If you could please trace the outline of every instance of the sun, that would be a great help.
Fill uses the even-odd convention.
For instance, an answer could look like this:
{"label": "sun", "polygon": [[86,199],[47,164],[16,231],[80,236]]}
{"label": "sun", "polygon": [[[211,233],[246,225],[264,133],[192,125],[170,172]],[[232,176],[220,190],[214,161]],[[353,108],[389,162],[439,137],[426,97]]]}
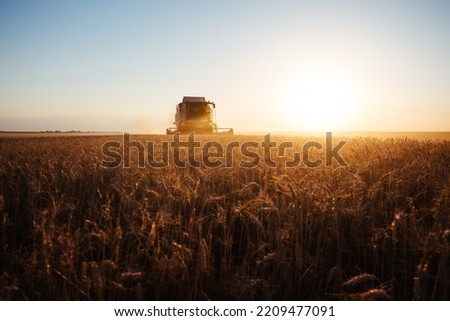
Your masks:
{"label": "sun", "polygon": [[292,126],[296,126],[295,130],[302,131],[345,131],[357,107],[358,97],[358,92],[353,84],[344,77],[328,73],[318,73],[314,74],[310,74],[291,82],[285,88],[283,95],[283,107],[287,121]]}

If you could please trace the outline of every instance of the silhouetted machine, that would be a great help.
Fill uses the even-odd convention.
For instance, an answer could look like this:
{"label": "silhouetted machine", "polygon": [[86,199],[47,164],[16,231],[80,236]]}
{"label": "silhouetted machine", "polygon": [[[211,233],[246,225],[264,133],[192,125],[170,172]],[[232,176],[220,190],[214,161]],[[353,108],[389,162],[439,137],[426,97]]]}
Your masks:
{"label": "silhouetted machine", "polygon": [[175,121],[173,124],[177,127],[171,127],[166,130],[167,134],[171,134],[180,133],[185,134],[194,133],[215,134],[219,133],[226,134],[233,134],[233,128],[218,128],[215,119],[215,103],[210,101],[206,101],[204,97],[193,97],[185,96],[181,103],[177,104],[176,107]]}

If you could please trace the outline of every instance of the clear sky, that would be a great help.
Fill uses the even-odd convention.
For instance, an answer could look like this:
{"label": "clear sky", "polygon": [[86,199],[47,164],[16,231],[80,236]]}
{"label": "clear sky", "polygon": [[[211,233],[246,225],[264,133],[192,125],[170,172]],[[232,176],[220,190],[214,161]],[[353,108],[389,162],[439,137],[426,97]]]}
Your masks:
{"label": "clear sky", "polygon": [[423,0],[355,1],[206,0],[128,1],[69,0],[33,1],[0,0],[0,130],[111,130],[162,133],[172,122],[176,104],[186,95],[200,95],[216,102],[218,127],[234,127],[236,131],[320,131],[325,130],[450,131],[450,1]]}

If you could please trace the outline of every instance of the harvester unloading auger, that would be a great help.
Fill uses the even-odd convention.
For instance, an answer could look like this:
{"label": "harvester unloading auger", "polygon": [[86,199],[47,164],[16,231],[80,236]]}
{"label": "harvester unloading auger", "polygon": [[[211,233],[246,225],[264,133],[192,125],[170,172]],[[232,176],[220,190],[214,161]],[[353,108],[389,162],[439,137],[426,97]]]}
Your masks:
{"label": "harvester unloading auger", "polygon": [[177,127],[171,127],[166,130],[167,134],[177,134],[175,133],[188,134],[192,133],[201,134],[233,134],[233,128],[218,128],[215,119],[215,103],[210,101],[206,101],[204,97],[191,97],[185,96],[181,103],[177,104],[174,125]]}

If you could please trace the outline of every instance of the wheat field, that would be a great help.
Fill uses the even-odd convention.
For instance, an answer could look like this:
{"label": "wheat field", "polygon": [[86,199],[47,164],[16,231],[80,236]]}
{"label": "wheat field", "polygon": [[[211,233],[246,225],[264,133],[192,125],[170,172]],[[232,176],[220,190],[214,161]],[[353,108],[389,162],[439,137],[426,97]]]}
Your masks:
{"label": "wheat field", "polygon": [[[121,136],[53,137],[0,138],[0,212],[1,216],[0,265],[0,299],[7,300],[378,300],[450,300],[450,142],[446,140],[427,140],[396,138],[344,137],[347,142],[342,151],[348,166],[293,167],[259,165],[252,168],[242,168],[236,164],[245,156],[237,154],[232,167],[206,168],[148,167],[102,168],[102,145],[108,140],[120,140]],[[262,136],[239,136],[202,137],[225,143],[231,140],[262,141]],[[277,136],[276,141],[292,140],[298,146],[310,140],[324,141],[324,138]],[[167,136],[134,136],[135,140],[159,142]]]}

